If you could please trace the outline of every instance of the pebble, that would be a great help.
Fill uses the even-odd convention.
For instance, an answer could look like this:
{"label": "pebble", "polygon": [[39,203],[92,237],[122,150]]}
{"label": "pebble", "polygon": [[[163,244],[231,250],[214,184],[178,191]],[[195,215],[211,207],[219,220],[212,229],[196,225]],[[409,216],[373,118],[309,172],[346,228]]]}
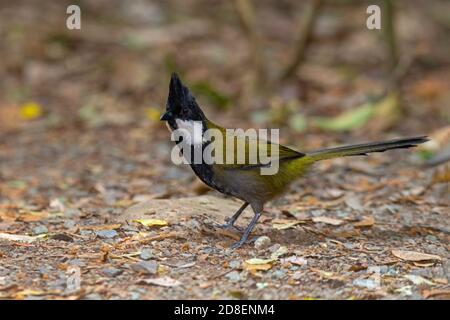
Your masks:
{"label": "pebble", "polygon": [[78,217],[81,215],[81,211],[77,209],[69,209],[71,208],[64,210],[64,215],[69,218]]}
{"label": "pebble", "polygon": [[99,230],[95,232],[98,237],[104,239],[110,239],[115,237],[119,235],[118,234],[117,231],[113,230]]}
{"label": "pebble", "polygon": [[79,259],[73,259],[68,261],[68,264],[72,266],[84,267],[86,265],[84,261]]}
{"label": "pebble", "polygon": [[263,289],[269,286],[269,283],[264,282],[262,283],[256,283],[257,290],[258,289]]}
{"label": "pebble", "polygon": [[281,270],[277,270],[273,272],[273,277],[276,278],[280,279],[284,278],[286,274],[285,271]]}
{"label": "pebble", "polygon": [[156,261],[152,260],[153,261],[141,261],[130,266],[132,270],[140,273],[149,274],[156,274],[158,269],[158,265]]}
{"label": "pebble", "polygon": [[114,277],[119,275],[123,273],[123,270],[112,267],[108,268],[105,268],[101,270],[101,273],[106,276],[110,277]]}
{"label": "pebble", "polygon": [[231,271],[233,272],[229,272],[226,276],[226,278],[227,278],[232,282],[239,282],[241,280],[240,273],[237,271]]}
{"label": "pebble", "polygon": [[374,280],[370,279],[355,279],[353,282],[353,284],[359,287],[363,287],[372,290],[378,288],[379,286]]}
{"label": "pebble", "polygon": [[265,236],[260,236],[262,237],[257,238],[254,244],[255,249],[260,250],[261,250],[265,249],[269,247],[271,243],[271,239],[269,237]]}
{"label": "pebble", "polygon": [[237,260],[233,260],[229,262],[229,264],[230,268],[231,268],[235,269],[240,267],[241,263],[241,262]]}
{"label": "pebble", "polygon": [[153,258],[154,258],[154,254],[152,249],[143,249],[140,254],[140,258],[143,260],[149,260]]}
{"label": "pebble", "polygon": [[272,253],[276,252],[281,246],[281,245],[277,243],[269,247],[269,251]]}
{"label": "pebble", "polygon": [[32,231],[33,235],[37,235],[44,234],[48,233],[48,230],[46,226],[42,225],[38,226],[37,226],[32,229]]}
{"label": "pebble", "polygon": [[87,295],[83,298],[86,300],[102,300],[102,296],[98,295],[100,294],[95,293],[91,293]]}
{"label": "pebble", "polygon": [[64,228],[69,229],[73,228],[76,224],[75,221],[71,220],[67,220],[64,224]]}
{"label": "pebble", "polygon": [[92,234],[92,231],[90,230],[80,230],[80,235],[84,236],[88,236]]}

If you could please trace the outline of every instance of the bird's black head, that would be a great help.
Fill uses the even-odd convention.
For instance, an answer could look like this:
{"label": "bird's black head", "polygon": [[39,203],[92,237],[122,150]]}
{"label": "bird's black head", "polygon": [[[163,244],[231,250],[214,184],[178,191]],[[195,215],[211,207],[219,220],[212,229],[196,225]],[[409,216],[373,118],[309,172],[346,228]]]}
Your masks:
{"label": "bird's black head", "polygon": [[176,73],[173,73],[170,80],[168,100],[166,106],[166,113],[161,116],[160,121],[167,121],[172,128],[176,126],[176,120],[191,121],[201,121],[205,119],[205,117],[202,111],[198,105],[194,97],[186,86],[184,86]]}

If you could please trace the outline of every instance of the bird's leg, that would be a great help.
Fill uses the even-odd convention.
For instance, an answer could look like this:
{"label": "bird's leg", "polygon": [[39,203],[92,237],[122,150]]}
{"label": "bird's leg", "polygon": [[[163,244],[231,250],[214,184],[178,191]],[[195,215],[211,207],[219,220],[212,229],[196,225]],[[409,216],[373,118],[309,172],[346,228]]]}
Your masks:
{"label": "bird's leg", "polygon": [[229,229],[235,226],[234,225],[234,224],[238,218],[246,208],[249,204],[248,202],[245,202],[240,208],[231,218],[225,220],[227,222],[219,226],[220,228]]}
{"label": "bird's leg", "polygon": [[239,241],[235,243],[231,246],[232,249],[236,249],[240,247],[245,243],[248,238],[249,235],[252,231],[261,215],[261,213],[255,213],[255,214],[251,221],[247,227],[244,231]]}

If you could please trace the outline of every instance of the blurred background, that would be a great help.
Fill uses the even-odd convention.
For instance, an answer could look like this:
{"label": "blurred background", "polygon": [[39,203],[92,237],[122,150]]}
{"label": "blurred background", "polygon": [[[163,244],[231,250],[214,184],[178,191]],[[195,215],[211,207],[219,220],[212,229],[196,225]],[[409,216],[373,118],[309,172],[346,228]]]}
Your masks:
{"label": "blurred background", "polygon": [[[171,165],[169,155],[171,146],[167,129],[157,120],[164,109],[170,73],[175,70],[191,88],[210,120],[232,127],[258,127],[281,128],[282,142],[305,150],[341,143],[360,142],[397,136],[431,134],[436,140],[421,151],[419,158],[429,158],[448,144],[450,133],[450,2],[444,0],[422,1],[385,1],[325,0],[296,1],[250,0],[222,1],[194,0],[172,1],[168,0],[28,1],[0,1],[0,196],[4,199],[44,205],[55,195],[75,202],[92,202],[89,193],[102,194],[102,201],[111,204],[143,194],[156,194],[160,197],[193,192],[179,189],[179,181],[195,181],[192,172]],[[382,9],[382,30],[370,30],[366,27],[367,7],[377,3]],[[81,30],[68,30],[66,9],[72,3],[81,7]]]}

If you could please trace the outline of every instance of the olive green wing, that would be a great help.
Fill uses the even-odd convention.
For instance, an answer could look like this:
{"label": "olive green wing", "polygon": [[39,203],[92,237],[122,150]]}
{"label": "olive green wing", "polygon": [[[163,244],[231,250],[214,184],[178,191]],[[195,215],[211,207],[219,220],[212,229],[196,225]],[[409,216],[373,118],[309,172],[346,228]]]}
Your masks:
{"label": "olive green wing", "polygon": [[225,170],[247,170],[259,168],[263,166],[270,166],[271,160],[276,159],[280,162],[288,159],[303,158],[304,154],[300,152],[267,140],[261,139],[258,135],[256,129],[240,130],[231,130],[220,127],[211,122],[208,122],[208,129],[216,129],[207,131],[211,135],[205,138],[211,141],[207,151],[213,155],[216,165]]}

